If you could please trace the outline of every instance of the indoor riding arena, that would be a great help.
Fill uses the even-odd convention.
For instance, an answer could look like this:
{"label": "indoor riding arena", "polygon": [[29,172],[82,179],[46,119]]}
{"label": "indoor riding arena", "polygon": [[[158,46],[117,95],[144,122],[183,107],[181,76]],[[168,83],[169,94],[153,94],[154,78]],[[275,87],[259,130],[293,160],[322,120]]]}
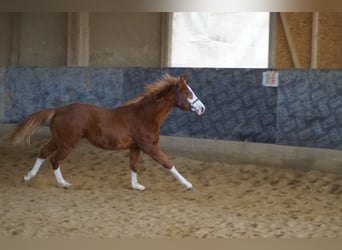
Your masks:
{"label": "indoor riding arena", "polygon": [[[173,67],[169,59],[172,13],[83,13],[0,13],[0,25],[8,40],[0,44],[0,188],[0,236],[8,238],[155,238],[342,238],[342,47],[342,13],[269,13],[269,47],[268,64],[264,67]],[[8,138],[18,124],[31,114],[44,109],[55,108],[74,103],[87,103],[114,109],[140,93],[149,84],[157,81],[166,74],[176,77],[187,75],[187,83],[205,107],[205,112],[201,115],[174,107],[166,118],[160,129],[160,147],[184,178],[193,184],[193,189],[189,190],[168,170],[144,153],[139,158],[137,175],[140,183],[146,187],[142,192],[131,188],[130,154],[128,150],[105,150],[96,147],[83,138],[61,164],[61,170],[66,181],[73,185],[63,188],[58,185],[50,161],[46,160],[35,177],[25,182],[23,177],[33,168],[41,147],[50,140],[49,122],[37,130],[28,143],[13,145]]]}

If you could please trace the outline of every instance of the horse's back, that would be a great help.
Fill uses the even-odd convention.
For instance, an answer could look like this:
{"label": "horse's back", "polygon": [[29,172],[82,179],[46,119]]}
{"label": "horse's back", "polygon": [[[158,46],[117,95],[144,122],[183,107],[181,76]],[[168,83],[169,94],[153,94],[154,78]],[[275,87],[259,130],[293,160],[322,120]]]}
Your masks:
{"label": "horse's back", "polygon": [[56,113],[54,117],[55,121],[58,117],[58,119],[69,119],[69,122],[73,122],[86,120],[92,116],[92,114],[98,113],[101,109],[105,109],[104,108],[94,105],[90,104],[78,103],[73,103],[68,105],[57,108]]}
{"label": "horse's back", "polygon": [[74,134],[83,137],[87,130],[92,126],[97,123],[99,116],[106,116],[105,114],[109,113],[108,109],[98,106],[90,104],[74,103],[69,105],[61,107],[56,109],[56,113],[51,121],[50,128],[52,133],[57,132],[65,134]]}

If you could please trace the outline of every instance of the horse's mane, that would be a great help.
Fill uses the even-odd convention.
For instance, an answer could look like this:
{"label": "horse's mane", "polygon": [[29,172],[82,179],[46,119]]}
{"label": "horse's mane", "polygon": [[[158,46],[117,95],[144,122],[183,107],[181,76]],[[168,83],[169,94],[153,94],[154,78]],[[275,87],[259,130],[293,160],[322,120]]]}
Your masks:
{"label": "horse's mane", "polygon": [[164,74],[158,81],[148,84],[140,94],[133,98],[128,100],[124,103],[124,105],[128,105],[132,104],[137,103],[147,98],[156,96],[160,93],[166,89],[171,86],[174,86],[179,79],[175,77],[173,77],[168,74]]}

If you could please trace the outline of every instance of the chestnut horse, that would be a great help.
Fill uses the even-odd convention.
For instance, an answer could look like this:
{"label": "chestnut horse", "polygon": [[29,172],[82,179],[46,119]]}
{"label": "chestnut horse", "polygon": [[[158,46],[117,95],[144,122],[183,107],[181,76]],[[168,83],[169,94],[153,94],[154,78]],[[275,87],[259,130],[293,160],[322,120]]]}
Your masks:
{"label": "chestnut horse", "polygon": [[108,150],[130,149],[131,188],[142,191],[146,188],[137,181],[137,161],[142,151],[169,170],[177,180],[190,190],[194,187],[179,173],[173,164],[158,146],[160,127],[173,107],[177,107],[184,110],[193,111],[200,115],[204,113],[205,107],[188,85],[186,76],[175,77],[165,74],[160,80],[145,87],[144,91],[134,98],[129,100],[121,106],[114,108],[108,108],[87,104],[76,103],[57,108],[45,109],[32,114],[19,124],[10,136],[11,143],[29,142],[31,137],[39,126],[43,126],[47,121],[51,119],[50,125],[51,137],[50,141],[42,147],[33,167],[24,177],[24,181],[28,181],[36,175],[45,159],[49,157],[58,185],[68,188],[71,184],[65,181],[61,172],[61,163],[76,146],[80,142],[81,138],[85,138],[91,143],[97,147]]}

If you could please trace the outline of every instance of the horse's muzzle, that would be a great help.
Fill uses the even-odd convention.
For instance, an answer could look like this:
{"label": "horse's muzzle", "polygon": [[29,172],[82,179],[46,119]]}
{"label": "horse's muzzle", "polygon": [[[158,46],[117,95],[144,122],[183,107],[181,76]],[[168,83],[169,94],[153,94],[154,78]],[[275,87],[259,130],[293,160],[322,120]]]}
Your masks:
{"label": "horse's muzzle", "polygon": [[197,113],[198,115],[202,115],[205,111],[205,107],[203,103],[197,98],[196,100],[190,103],[191,109],[191,111],[193,111]]}

